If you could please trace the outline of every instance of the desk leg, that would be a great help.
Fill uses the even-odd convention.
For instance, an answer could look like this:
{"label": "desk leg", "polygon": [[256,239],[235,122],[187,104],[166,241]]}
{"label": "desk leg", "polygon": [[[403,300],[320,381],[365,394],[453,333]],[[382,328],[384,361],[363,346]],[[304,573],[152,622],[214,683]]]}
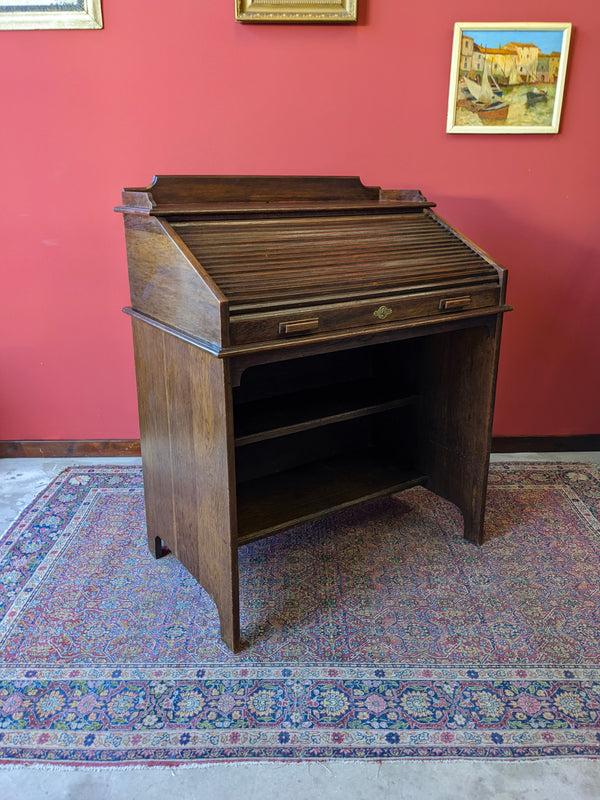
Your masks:
{"label": "desk leg", "polygon": [[484,522],[491,442],[494,400],[502,318],[499,316],[489,324],[428,337],[424,348],[423,369],[423,401],[421,429],[423,468],[430,476],[429,489],[456,504],[463,514],[465,538],[479,545],[484,542]]}

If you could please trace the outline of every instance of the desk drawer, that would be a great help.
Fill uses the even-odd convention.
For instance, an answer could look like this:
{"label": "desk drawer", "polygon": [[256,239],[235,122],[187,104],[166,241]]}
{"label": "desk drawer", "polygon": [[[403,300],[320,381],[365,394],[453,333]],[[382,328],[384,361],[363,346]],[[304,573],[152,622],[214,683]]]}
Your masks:
{"label": "desk drawer", "polygon": [[265,313],[232,315],[230,319],[231,345],[263,341],[298,338],[317,335],[321,333],[359,328],[392,326],[409,319],[445,317],[452,314],[498,305],[500,291],[498,286],[470,287],[465,289],[397,296],[386,296],[374,299],[332,304],[317,305],[288,311],[279,310]]}

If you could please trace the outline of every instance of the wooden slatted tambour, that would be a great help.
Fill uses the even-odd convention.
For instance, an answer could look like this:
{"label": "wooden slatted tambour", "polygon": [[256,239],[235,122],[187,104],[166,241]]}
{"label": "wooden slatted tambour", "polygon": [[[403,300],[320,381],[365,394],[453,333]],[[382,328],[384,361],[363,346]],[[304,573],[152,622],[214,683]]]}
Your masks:
{"label": "wooden slatted tambour", "polygon": [[354,504],[420,484],[456,503],[463,513],[465,537],[481,545],[497,364],[507,273],[477,247],[437,216],[419,191],[367,188],[356,178],[212,176],[160,176],[147,188],[124,190],[121,210],[125,221],[136,366],[149,547],[157,558],[167,546],[213,597],[219,613],[222,639],[233,651],[240,648],[237,547]]}
{"label": "wooden slatted tambour", "polygon": [[430,212],[416,215],[374,216],[303,219],[292,219],[238,222],[173,222],[172,227],[229,299],[231,314],[247,310],[317,303],[377,295],[394,289],[406,294],[429,285],[437,289],[470,287],[481,284],[498,286],[498,274],[490,264],[443,225]]}

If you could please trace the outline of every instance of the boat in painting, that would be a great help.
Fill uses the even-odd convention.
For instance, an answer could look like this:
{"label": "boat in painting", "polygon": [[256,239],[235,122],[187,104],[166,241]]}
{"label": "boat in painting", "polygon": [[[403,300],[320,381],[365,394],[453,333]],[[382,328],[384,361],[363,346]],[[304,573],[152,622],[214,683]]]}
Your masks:
{"label": "boat in painting", "polygon": [[464,75],[459,85],[461,96],[456,104],[476,114],[483,120],[503,121],[507,118],[510,103],[502,101],[502,90],[490,73],[486,61],[484,67],[480,84]]}
{"label": "boat in painting", "polygon": [[526,100],[527,106],[529,107],[538,103],[543,102],[547,102],[548,98],[547,91],[535,87],[531,90],[527,91]]}

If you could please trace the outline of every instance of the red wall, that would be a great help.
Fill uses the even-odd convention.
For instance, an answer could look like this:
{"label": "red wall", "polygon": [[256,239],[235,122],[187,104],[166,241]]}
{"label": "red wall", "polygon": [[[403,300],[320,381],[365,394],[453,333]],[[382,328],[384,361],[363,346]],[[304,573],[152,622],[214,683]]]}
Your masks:
{"label": "red wall", "polygon": [[[600,17],[596,0],[547,0],[528,21],[571,21],[574,27],[560,135],[447,135],[445,125],[453,22],[493,21],[493,16],[481,17],[481,2],[359,0],[360,24],[348,26],[240,25],[233,20],[233,0],[104,0],[104,31],[0,31],[2,198],[1,202],[0,439],[128,439],[138,435],[129,319],[119,311],[128,301],[122,220],[111,208],[119,203],[121,186],[147,185],[155,173],[357,174],[367,183],[392,188],[420,188],[445,217],[510,270],[508,299],[516,308],[506,319],[499,378],[495,431],[497,435],[558,435],[600,433],[599,368],[600,243],[597,202],[600,117],[597,89]],[[499,21],[524,21],[522,0],[505,0]]]}

